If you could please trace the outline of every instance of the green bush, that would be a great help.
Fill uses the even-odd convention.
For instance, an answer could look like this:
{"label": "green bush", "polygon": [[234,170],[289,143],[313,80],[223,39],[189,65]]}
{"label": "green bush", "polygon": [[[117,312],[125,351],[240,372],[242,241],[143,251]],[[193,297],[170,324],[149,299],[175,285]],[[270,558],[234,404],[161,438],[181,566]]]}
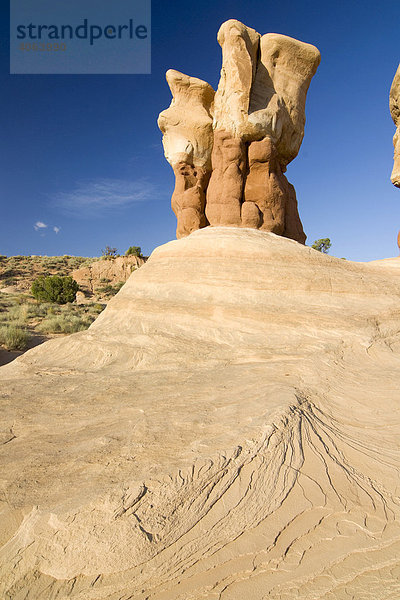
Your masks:
{"label": "green bush", "polygon": [[328,238],[322,238],[317,240],[313,243],[311,247],[316,250],[323,253],[327,254],[328,253],[330,248],[331,248],[331,240]]}
{"label": "green bush", "polygon": [[0,343],[8,350],[25,350],[28,344],[29,340],[29,336],[27,331],[18,326],[14,324],[0,326]]}
{"label": "green bush", "polygon": [[32,294],[37,300],[47,302],[54,302],[58,304],[65,304],[68,302],[73,302],[79,287],[76,281],[72,277],[68,276],[61,277],[57,275],[51,276],[39,276],[32,284],[31,290]]}
{"label": "green bush", "polygon": [[142,257],[141,247],[134,246],[130,246],[127,251],[126,250],[125,256],[129,256],[131,255],[139,257]]}

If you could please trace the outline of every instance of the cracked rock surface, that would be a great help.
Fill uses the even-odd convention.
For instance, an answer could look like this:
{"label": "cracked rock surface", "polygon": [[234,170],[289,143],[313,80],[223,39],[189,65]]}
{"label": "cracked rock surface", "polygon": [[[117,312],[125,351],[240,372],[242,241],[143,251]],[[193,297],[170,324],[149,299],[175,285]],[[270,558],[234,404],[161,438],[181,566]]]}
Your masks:
{"label": "cracked rock surface", "polygon": [[400,271],[391,265],[354,263],[324,255],[294,241],[252,228],[205,228],[156,249],[146,264],[134,273],[89,330],[43,344],[0,369],[1,430],[0,598],[7,600],[267,600],[370,600],[400,598],[400,490],[399,471]]}

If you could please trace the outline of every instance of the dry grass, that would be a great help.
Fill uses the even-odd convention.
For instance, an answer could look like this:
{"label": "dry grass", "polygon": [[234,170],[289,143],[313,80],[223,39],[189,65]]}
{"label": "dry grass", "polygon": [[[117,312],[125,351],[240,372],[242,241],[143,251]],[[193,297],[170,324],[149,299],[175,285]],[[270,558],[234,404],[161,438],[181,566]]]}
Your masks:
{"label": "dry grass", "polygon": [[66,314],[50,315],[45,318],[37,325],[36,330],[44,334],[53,333],[63,333],[68,334],[73,333],[87,329],[95,319],[97,315],[91,314],[83,315],[79,316],[74,314],[70,314]]}
{"label": "dry grass", "polygon": [[15,324],[11,323],[12,324],[0,325],[0,343],[5,349],[10,350],[26,350],[30,337],[29,333],[26,330]]}
{"label": "dry grass", "polygon": [[0,292],[0,345],[9,350],[24,350],[33,336],[62,333],[68,334],[87,329],[104,308],[104,304],[96,303],[81,305],[71,304],[61,305],[50,303],[38,303],[30,296],[26,294],[5,294]]}
{"label": "dry grass", "polygon": [[[64,256],[58,257],[36,256],[19,256],[7,257],[0,254],[0,346],[8,350],[25,350],[27,346],[32,347],[36,342],[41,342],[44,336],[56,334],[69,334],[87,329],[106,305],[94,302],[81,305],[72,304],[60,305],[52,303],[35,301],[30,292],[32,283],[40,275],[58,275],[62,276],[71,275],[73,270],[87,266],[100,259],[94,258]],[[110,285],[111,281],[104,279],[101,282],[105,288],[105,297],[109,298],[117,292],[123,284]],[[14,286],[15,293],[3,293],[1,287]]]}

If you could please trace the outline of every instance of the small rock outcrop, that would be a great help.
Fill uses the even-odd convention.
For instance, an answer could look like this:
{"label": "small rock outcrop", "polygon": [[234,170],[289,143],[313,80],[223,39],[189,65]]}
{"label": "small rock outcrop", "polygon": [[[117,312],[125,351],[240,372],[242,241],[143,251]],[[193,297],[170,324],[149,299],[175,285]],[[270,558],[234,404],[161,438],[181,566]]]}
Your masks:
{"label": "small rock outcrop", "polygon": [[400,63],[399,65],[393,81],[390,92],[390,113],[397,128],[393,139],[394,149],[394,164],[391,176],[391,181],[396,187],[400,187]]}
{"label": "small rock outcrop", "polygon": [[287,166],[298,154],[304,133],[306,93],[320,61],[319,51],[313,46],[280,34],[260,34],[236,20],[229,20],[222,25],[218,33],[218,41],[222,49],[222,67],[220,81],[216,92],[205,82],[171,70],[167,72],[167,80],[173,96],[171,106],[160,114],[158,123],[162,132],[165,155],[174,170],[176,183],[172,199],[172,207],[177,217],[177,237],[181,238],[206,225],[248,227],[269,231],[304,243],[306,239],[298,212],[295,190],[284,175]]}
{"label": "small rock outcrop", "polygon": [[83,297],[87,296],[90,297],[99,295],[96,291],[103,283],[114,284],[122,282],[126,282],[130,276],[132,272],[144,264],[145,259],[141,257],[131,256],[120,256],[109,260],[105,259],[98,260],[87,266],[77,269],[72,272],[72,277],[79,285],[81,290],[84,292]]}

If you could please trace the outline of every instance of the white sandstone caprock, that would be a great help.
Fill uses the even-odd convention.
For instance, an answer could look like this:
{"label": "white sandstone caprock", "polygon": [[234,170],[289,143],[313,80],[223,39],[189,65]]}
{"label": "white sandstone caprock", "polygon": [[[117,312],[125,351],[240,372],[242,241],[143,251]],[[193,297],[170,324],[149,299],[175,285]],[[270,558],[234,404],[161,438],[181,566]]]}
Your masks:
{"label": "white sandstone caprock", "polygon": [[222,49],[222,64],[220,80],[215,97],[214,113],[214,129],[224,131],[235,137],[240,138],[247,134],[248,124],[248,117],[252,87],[257,68],[257,58],[259,47],[260,34],[236,20],[232,19],[222,24],[216,38]]}
{"label": "white sandstone caprock", "polygon": [[169,163],[173,166],[182,161],[189,162],[195,166],[200,166],[207,169],[211,166],[210,159],[213,142],[212,119],[210,112],[215,93],[213,89],[208,83],[197,78],[188,76],[170,68],[165,75],[173,97],[169,108],[165,110],[159,115],[158,124],[163,134],[163,143],[165,155]]}
{"label": "white sandstone caprock", "polygon": [[158,120],[158,124],[163,134],[163,144],[166,158],[173,168],[175,176],[175,189],[171,200],[171,204],[177,218],[177,239],[181,238],[206,225],[205,214],[205,194],[211,172],[211,153],[213,145],[213,137],[211,109],[214,98],[214,90],[209,84],[199,79],[191,77],[174,70],[168,70],[166,77],[173,97],[170,107],[161,113]]}
{"label": "white sandstone caprock", "polygon": [[268,33],[262,36],[260,42],[260,60],[252,90],[249,119],[261,136],[270,136],[275,144],[282,162],[285,166],[297,156],[304,136],[306,95],[310,84],[320,62],[320,54],[317,48],[312,45],[281,34]]}

